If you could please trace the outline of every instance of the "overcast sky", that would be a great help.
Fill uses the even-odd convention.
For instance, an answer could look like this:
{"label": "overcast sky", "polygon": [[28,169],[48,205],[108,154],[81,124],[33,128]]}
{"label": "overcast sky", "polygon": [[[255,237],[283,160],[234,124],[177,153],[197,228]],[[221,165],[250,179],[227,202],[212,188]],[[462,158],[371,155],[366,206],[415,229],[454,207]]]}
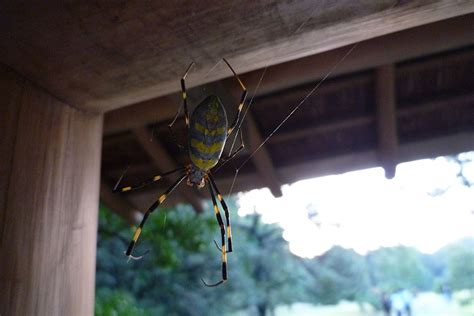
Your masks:
{"label": "overcast sky", "polygon": [[[467,236],[474,236],[474,187],[469,188],[462,185],[456,176],[459,171],[459,166],[443,157],[432,160],[421,160],[397,165],[396,177],[392,180],[386,180],[382,168],[375,168],[301,181],[282,187],[283,197],[274,199],[268,189],[256,190],[243,194],[239,194],[239,216],[255,212],[261,213],[264,223],[278,223],[284,230],[284,237],[289,243],[291,251],[297,255],[310,258],[320,255],[335,245],[351,248],[361,254],[380,247],[400,245],[413,246],[425,253],[432,253],[447,244]],[[464,174],[474,181],[474,161],[465,166]],[[433,196],[432,192],[446,190],[444,194]],[[474,151],[464,155],[474,159]],[[308,216],[308,209],[312,217]]]}

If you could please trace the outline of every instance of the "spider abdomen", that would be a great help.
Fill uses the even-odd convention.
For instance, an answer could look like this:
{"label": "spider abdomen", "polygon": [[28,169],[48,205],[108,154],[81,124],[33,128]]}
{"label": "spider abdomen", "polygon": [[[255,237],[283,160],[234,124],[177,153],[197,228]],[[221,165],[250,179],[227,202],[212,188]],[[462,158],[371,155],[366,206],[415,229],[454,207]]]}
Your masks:
{"label": "spider abdomen", "polygon": [[222,154],[227,137],[227,119],[224,107],[217,96],[212,95],[203,100],[196,108],[192,114],[190,120],[188,139],[188,145],[190,158],[193,164],[198,168],[207,171],[217,164]]}

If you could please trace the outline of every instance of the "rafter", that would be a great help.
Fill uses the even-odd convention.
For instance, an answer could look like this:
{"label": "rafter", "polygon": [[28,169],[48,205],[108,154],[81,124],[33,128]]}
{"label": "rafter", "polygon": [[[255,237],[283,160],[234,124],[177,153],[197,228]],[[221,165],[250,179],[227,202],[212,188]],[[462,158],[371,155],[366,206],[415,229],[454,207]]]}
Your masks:
{"label": "rafter", "polygon": [[[330,175],[340,174],[351,171],[372,168],[379,165],[376,149],[362,152],[354,152],[342,155],[305,162],[282,167],[277,169],[278,178],[284,183],[293,183],[300,180]],[[398,163],[413,161],[419,159],[432,158],[445,155],[451,155],[472,150],[474,149],[474,132],[470,131],[457,134],[430,139],[425,139],[408,143],[401,143],[399,147]],[[233,192],[242,192],[265,186],[265,184],[259,175],[255,173],[240,173],[234,182],[234,177],[227,177],[219,180],[223,192],[227,192],[232,185]]]}
{"label": "rafter", "polygon": [[131,225],[137,224],[141,216],[139,212],[138,213],[138,208],[125,198],[116,194],[112,193],[112,187],[107,184],[105,180],[101,180],[100,189],[100,198],[101,202],[105,204],[108,208],[120,216],[128,223]]}
{"label": "rafter", "polygon": [[[272,160],[266,148],[262,147],[253,155],[251,159],[257,170],[258,175],[262,180],[263,186],[267,186],[275,197],[279,197],[282,195],[281,184],[279,180]],[[243,120],[244,135],[245,133],[249,142],[244,142],[246,147],[252,153],[262,143],[263,139],[261,135],[251,112],[247,112],[247,113]],[[241,91],[233,89],[236,85],[235,78],[233,78],[233,81],[220,82],[215,88],[224,101],[222,102],[231,102],[237,100]]]}
{"label": "rafter", "polygon": [[[133,133],[143,148],[149,155],[160,172],[165,172],[176,168],[178,166],[173,159],[169,155],[166,150],[160,142],[153,138],[151,134],[146,127],[141,127],[133,130]],[[199,213],[203,212],[203,208],[200,197],[191,190],[194,190],[186,186],[180,185],[176,190],[176,194],[181,194],[189,204],[191,204],[195,210]]]}
{"label": "rafter", "polygon": [[394,178],[398,156],[397,116],[396,111],[395,71],[394,64],[389,64],[377,68],[375,74],[375,93],[376,115],[377,137],[377,153],[379,162],[385,171],[385,177],[388,179]]}
{"label": "rafter", "polygon": [[172,98],[165,96],[134,104],[130,106],[124,107],[118,110],[112,111],[108,113],[104,117],[104,133],[105,135],[117,133],[127,130],[141,127],[151,123],[172,118],[178,108],[179,103],[174,103]]}
{"label": "rafter", "polygon": [[[265,147],[263,146],[256,151],[252,158],[254,164],[260,177],[262,178],[263,182],[270,190],[275,197],[279,197],[282,196],[281,183],[278,179],[278,177],[270,155]],[[250,152],[254,152],[262,142],[263,140],[256,124],[255,120],[250,112],[248,112],[245,119],[246,130],[248,134],[249,143],[248,145]]]}
{"label": "rafter", "polygon": [[[319,135],[327,133],[335,132],[339,130],[348,129],[359,126],[370,124],[376,120],[373,116],[366,115],[360,117],[347,119],[339,121],[327,123],[312,127],[297,130],[287,133],[276,133],[268,142],[273,144],[305,137],[310,136],[316,137]],[[474,101],[474,93],[468,93],[468,94],[453,96],[433,101],[425,102],[420,104],[416,104],[416,106],[408,104],[405,108],[397,111],[397,119],[408,117],[426,112],[437,111],[447,107],[447,103],[452,108],[463,107],[466,103]]]}

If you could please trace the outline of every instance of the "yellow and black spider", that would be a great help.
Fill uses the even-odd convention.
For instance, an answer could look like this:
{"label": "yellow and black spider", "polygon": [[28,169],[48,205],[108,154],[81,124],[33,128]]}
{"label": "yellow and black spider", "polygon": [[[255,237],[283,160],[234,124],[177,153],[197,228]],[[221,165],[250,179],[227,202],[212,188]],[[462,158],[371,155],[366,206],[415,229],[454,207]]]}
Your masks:
{"label": "yellow and black spider", "polygon": [[[136,230],[125,254],[131,259],[141,259],[144,255],[136,257],[131,254],[145,223],[149,216],[186,177],[188,186],[194,186],[201,188],[208,184],[216,218],[220,227],[221,245],[220,250],[222,254],[222,279],[214,284],[208,284],[201,279],[206,286],[217,286],[227,281],[227,253],[232,252],[232,246],[231,227],[228,208],[221,194],[218,189],[211,173],[211,169],[217,165],[219,161],[224,162],[234,157],[244,146],[242,138],[240,147],[227,157],[222,157],[222,153],[227,140],[237,125],[247,94],[246,88],[227,60],[223,59],[242,88],[242,93],[237,113],[233,122],[229,128],[226,112],[219,98],[214,95],[208,96],[198,105],[190,117],[188,113],[185,79],[194,63],[190,64],[181,80],[181,86],[185,121],[187,129],[187,149],[191,162],[187,165],[153,177],[135,186],[118,187],[124,175],[121,176],[114,188],[114,192],[127,192],[136,190],[160,180],[164,177],[181,171],[182,175],[149,207]],[[227,233],[216,200],[216,194],[225,214]],[[180,112],[180,108],[170,125],[170,129],[175,122]],[[224,240],[227,234],[227,248]]]}

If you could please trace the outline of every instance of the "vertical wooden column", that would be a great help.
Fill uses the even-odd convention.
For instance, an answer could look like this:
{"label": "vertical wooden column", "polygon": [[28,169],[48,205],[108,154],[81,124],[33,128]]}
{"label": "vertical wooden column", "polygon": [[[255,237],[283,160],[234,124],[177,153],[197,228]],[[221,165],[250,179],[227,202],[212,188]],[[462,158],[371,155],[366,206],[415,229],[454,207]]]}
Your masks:
{"label": "vertical wooden column", "polygon": [[4,67],[0,66],[0,269],[0,315],[92,315],[94,306],[96,242],[98,210],[102,123],[102,115],[84,113],[61,102]]}
{"label": "vertical wooden column", "polygon": [[396,106],[395,83],[395,71],[393,63],[376,68],[375,90],[376,112],[378,146],[377,150],[379,163],[385,169],[385,178],[392,179],[395,175],[398,156],[398,142],[397,127]]}

